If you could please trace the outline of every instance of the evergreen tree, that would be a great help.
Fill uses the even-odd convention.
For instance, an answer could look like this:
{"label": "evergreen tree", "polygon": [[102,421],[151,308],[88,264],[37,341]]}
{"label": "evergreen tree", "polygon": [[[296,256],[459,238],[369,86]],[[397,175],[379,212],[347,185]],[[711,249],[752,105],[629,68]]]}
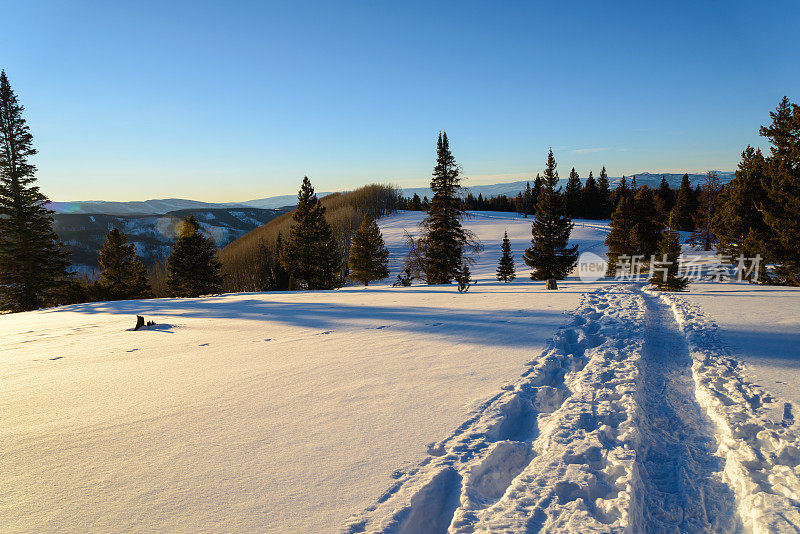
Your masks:
{"label": "evergreen tree", "polygon": [[684,174],[682,179],[681,186],[676,196],[675,203],[670,213],[669,220],[669,226],[671,230],[690,231],[694,229],[692,214],[694,210],[694,195],[688,178],[688,174]]}
{"label": "evergreen tree", "polygon": [[570,172],[568,180],[564,191],[564,195],[566,211],[567,216],[574,219],[582,216],[583,208],[582,203],[583,189],[579,175],[573,166]]}
{"label": "evergreen tree", "polygon": [[534,195],[534,191],[531,187],[530,182],[526,182],[526,187],[523,193],[523,213],[525,218],[534,213],[535,202]]}
{"label": "evergreen tree", "polygon": [[511,248],[511,244],[505,231],[501,247],[502,254],[498,264],[497,272],[497,280],[505,283],[509,283],[515,279],[515,264]]}
{"label": "evergreen tree", "polygon": [[582,201],[583,209],[582,217],[593,220],[602,219],[604,216],[604,204],[601,192],[595,180],[591,171],[590,172],[583,189],[583,197]]}
{"label": "evergreen tree", "polygon": [[98,288],[101,298],[105,300],[125,300],[149,298],[153,296],[147,277],[147,271],[145,265],[136,255],[136,249],[134,243],[128,243],[127,236],[117,228],[113,228],[107,235],[106,240],[98,258],[98,262],[102,269],[98,284]]}
{"label": "evergreen tree", "polygon": [[34,185],[36,168],[29,162],[29,158],[37,153],[32,144],[32,136],[23,116],[24,107],[20,104],[3,70],[0,74],[0,310],[22,311],[36,309],[54,300],[54,293],[69,274],[69,253],[58,240],[53,230],[52,212],[44,207],[49,199]]}
{"label": "evergreen tree", "polygon": [[598,180],[598,186],[603,205],[602,219],[608,219],[610,218],[614,208],[610,183],[605,167],[603,165]]}
{"label": "evergreen tree", "polygon": [[181,226],[178,238],[167,261],[167,272],[166,289],[169,296],[178,297],[196,297],[209,294],[218,294],[221,290],[222,279],[221,266],[216,245],[213,240],[204,236],[200,231],[200,225],[195,216],[191,215],[185,218]]}
{"label": "evergreen tree", "polygon": [[775,112],[771,113],[772,123],[760,129],[760,134],[769,139],[771,144],[768,165],[770,179],[768,186],[768,200],[763,207],[764,218],[774,237],[768,255],[776,264],[775,270],[776,282],[791,285],[800,286],[800,106],[792,103],[785,96],[779,104]]}
{"label": "evergreen tree", "polygon": [[532,224],[532,246],[525,250],[524,258],[525,264],[532,268],[531,280],[563,279],[570,273],[577,263],[577,245],[569,246],[569,237],[574,224],[566,214],[563,199],[560,193],[560,188],[556,189],[558,178],[555,159],[551,148],[549,152],[544,178],[544,185],[538,199],[535,218]]}
{"label": "evergreen tree", "polygon": [[425,247],[424,265],[427,284],[449,284],[456,277],[463,262],[463,250],[467,242],[467,235],[460,222],[464,214],[463,206],[459,198],[460,184],[459,169],[449,147],[449,143],[446,133],[440,133],[437,143],[437,161],[430,186],[434,194],[427,217],[422,224]]}
{"label": "evergreen tree", "polygon": [[626,177],[622,176],[617,186],[614,190],[612,194],[612,199],[611,203],[612,209],[612,213],[623,198],[627,198],[632,201],[633,199],[633,195],[629,186],[628,185]]}
{"label": "evergreen tree", "polygon": [[539,194],[540,194],[544,187],[544,183],[538,172],[534,180],[534,184],[532,188],[532,196],[531,201],[532,201],[530,214],[533,215],[535,212],[536,206],[538,203]]}
{"label": "evergreen tree", "polygon": [[608,258],[607,275],[612,276],[616,274],[616,264],[621,256],[632,256],[637,253],[631,237],[636,221],[636,213],[634,209],[633,201],[627,197],[623,197],[612,215],[610,224],[611,230],[604,241],[608,250],[607,254]]}
{"label": "evergreen tree", "polygon": [[290,289],[319,290],[333,289],[341,286],[342,259],[330,226],[325,217],[325,207],[320,203],[308,178],[304,177],[298,196],[298,203],[292,217],[294,223],[290,229],[289,237],[283,244],[279,258],[283,266],[290,275]]}
{"label": "evergreen tree", "polygon": [[656,289],[663,291],[680,291],[684,289],[688,286],[689,282],[687,278],[678,276],[679,264],[679,259],[681,252],[681,247],[678,234],[676,232],[667,230],[663,233],[659,242],[659,256],[657,260],[658,263],[653,270],[653,274],[649,282],[654,285]]}
{"label": "evergreen tree", "polygon": [[664,176],[662,176],[659,186],[656,192],[656,206],[661,216],[663,222],[667,223],[669,219],[669,213],[674,204],[674,193],[672,189]]}
{"label": "evergreen tree", "polygon": [[[771,231],[763,219],[762,208],[767,202],[767,190],[764,185],[768,183],[768,173],[767,162],[760,150],[748,146],[744,151],[733,180],[722,189],[720,196],[720,207],[712,221],[711,227],[718,240],[716,249],[720,255],[729,256],[732,262],[736,262],[738,257],[753,258],[758,254],[765,256],[770,248],[772,237]],[[758,276],[761,281],[768,281],[765,262],[760,262]],[[748,271],[751,266],[750,261],[745,260],[745,267]]]}
{"label": "evergreen tree", "polygon": [[280,291],[290,290],[290,276],[280,260],[284,246],[284,242],[282,234],[279,231],[276,242],[274,274],[274,289]]}
{"label": "evergreen tree", "polygon": [[380,229],[372,217],[366,214],[361,224],[353,236],[348,263],[350,268],[350,278],[367,286],[369,282],[383,279],[389,276],[388,261],[389,252],[385,246]]}
{"label": "evergreen tree", "polygon": [[468,267],[467,262],[463,262],[457,271],[455,276],[455,280],[458,285],[458,289],[459,293],[463,293],[467,292],[472,282],[471,275],[470,271]]}
{"label": "evergreen tree", "polygon": [[650,257],[658,252],[659,243],[664,227],[661,222],[655,204],[655,199],[652,190],[645,185],[639,188],[634,198],[634,213],[635,221],[631,232],[632,248],[635,254],[644,256],[643,261],[648,264]]}
{"label": "evergreen tree", "polygon": [[709,171],[702,188],[697,210],[693,218],[695,222],[695,229],[691,236],[691,242],[702,246],[704,251],[710,251],[713,245],[716,241],[716,237],[712,229],[713,220],[719,209],[719,200],[721,188],[716,171]]}
{"label": "evergreen tree", "polygon": [[410,202],[409,209],[409,210],[414,211],[421,211],[422,209],[422,203],[420,198],[418,194],[416,193],[415,192]]}

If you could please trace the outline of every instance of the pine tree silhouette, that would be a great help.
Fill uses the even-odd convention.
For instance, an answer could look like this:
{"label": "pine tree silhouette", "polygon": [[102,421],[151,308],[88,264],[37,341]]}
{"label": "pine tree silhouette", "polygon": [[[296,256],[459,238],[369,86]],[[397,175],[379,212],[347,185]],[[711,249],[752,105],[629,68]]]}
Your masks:
{"label": "pine tree silhouette", "polygon": [[569,246],[569,239],[573,224],[570,218],[566,215],[563,199],[556,187],[558,182],[555,159],[551,148],[548,155],[547,166],[544,175],[544,186],[538,198],[535,218],[532,224],[532,246],[525,250],[524,261],[532,269],[531,280],[563,279],[570,273],[577,263],[577,245]]}
{"label": "pine tree silhouette", "polygon": [[49,200],[34,183],[36,168],[29,162],[29,158],[37,153],[32,144],[32,136],[23,116],[24,107],[20,104],[3,70],[0,74],[0,309],[20,311],[35,309],[53,301],[54,293],[70,273],[66,272],[69,266],[69,253],[58,240],[53,230],[52,212],[44,207]]}
{"label": "pine tree silhouette", "polygon": [[349,277],[354,280],[367,286],[369,282],[383,279],[389,276],[388,261],[389,252],[386,248],[380,229],[372,218],[367,213],[353,236],[348,261],[350,269]]}
{"label": "pine tree silhouette", "polygon": [[126,235],[117,228],[113,228],[107,235],[106,240],[98,258],[98,262],[102,269],[98,286],[100,298],[104,300],[121,300],[151,298],[153,295],[147,277],[146,267],[136,255],[135,245],[128,242]]}
{"label": "pine tree silhouette", "polygon": [[289,237],[284,242],[280,252],[280,260],[283,266],[290,275],[290,289],[324,290],[338,288],[342,282],[342,259],[330,226],[325,217],[325,207],[320,203],[308,178],[304,177],[298,196],[298,203],[292,217],[294,222],[290,229]]}
{"label": "pine tree silhouette", "polygon": [[497,272],[497,280],[506,283],[508,283],[514,280],[516,276],[515,271],[515,264],[512,252],[511,251],[511,245],[507,235],[507,231],[505,231],[501,247],[502,254],[498,264]]}
{"label": "pine tree silhouette", "polygon": [[201,235],[199,222],[192,214],[184,219],[180,231],[179,237],[173,248],[171,253],[167,260],[167,271],[166,290],[169,295],[175,297],[198,297],[203,295],[220,293],[222,283],[221,266],[216,245],[211,239]]}

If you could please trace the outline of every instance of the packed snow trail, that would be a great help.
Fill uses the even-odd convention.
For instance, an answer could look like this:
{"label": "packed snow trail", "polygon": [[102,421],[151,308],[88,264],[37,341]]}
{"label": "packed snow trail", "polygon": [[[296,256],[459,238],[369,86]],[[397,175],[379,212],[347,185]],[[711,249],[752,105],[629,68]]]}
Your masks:
{"label": "packed snow trail", "polygon": [[[718,453],[725,461],[724,480],[734,488],[738,504],[738,512],[745,531],[759,534],[771,532],[800,532],[800,439],[794,431],[794,419],[791,405],[776,398],[746,378],[742,364],[729,356],[718,337],[716,325],[708,319],[700,308],[675,295],[661,293],[660,300],[671,307],[678,324],[686,339],[692,359],[692,371],[697,399],[710,419],[715,423]],[[783,421],[775,421],[770,417],[768,408],[776,404],[784,406]]]}
{"label": "packed snow trail", "polygon": [[636,480],[635,452],[639,436],[636,426],[636,385],[643,338],[644,304],[640,292],[623,286],[611,286],[587,295],[541,356],[532,360],[520,379],[489,400],[448,438],[429,446],[429,455],[418,467],[395,472],[396,481],[374,505],[350,519],[345,532],[419,533],[520,532],[571,530],[603,532],[623,532],[630,523]]}
{"label": "packed snow trail", "polygon": [[791,431],[792,420],[774,424],[763,418],[759,408],[775,400],[744,378],[739,364],[727,356],[717,339],[714,326],[678,296],[657,294],[633,285],[617,284],[588,293],[543,353],[529,363],[521,378],[487,401],[449,437],[428,447],[429,457],[416,467],[394,472],[395,484],[373,505],[350,519],[344,532],[416,533],[425,534],[488,532],[800,532],[800,441]]}
{"label": "packed snow trail", "polygon": [[739,529],[734,494],[721,478],[724,462],[714,455],[716,447],[713,424],[696,401],[691,369],[691,359],[685,339],[679,330],[670,308],[654,296],[646,296],[645,338],[640,366],[641,374],[638,399],[641,441],[637,454],[641,482],[640,491],[641,523],[632,529],[637,532],[731,532]]}

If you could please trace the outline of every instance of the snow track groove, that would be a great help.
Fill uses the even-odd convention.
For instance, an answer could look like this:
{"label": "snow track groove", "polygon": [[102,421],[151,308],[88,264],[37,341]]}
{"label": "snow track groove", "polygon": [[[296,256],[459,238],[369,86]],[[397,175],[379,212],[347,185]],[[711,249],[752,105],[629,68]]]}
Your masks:
{"label": "snow track groove", "polygon": [[773,421],[766,414],[764,406],[781,402],[758,386],[751,383],[744,377],[742,364],[730,357],[718,337],[716,325],[708,319],[700,308],[690,304],[678,296],[663,294],[659,298],[670,307],[687,342],[692,359],[692,369],[696,398],[716,427],[716,439],[719,455],[725,459],[724,479],[735,491],[739,513],[745,531],[756,533],[777,532],[800,532],[800,438],[791,429],[793,418],[791,404],[784,404],[784,421]]}
{"label": "snow track groove", "polygon": [[534,532],[541,529],[624,530],[633,493],[636,431],[634,427],[636,382],[642,342],[643,298],[637,291],[615,285],[589,293],[539,357],[531,361],[519,380],[488,401],[449,437],[428,447],[429,456],[418,466],[395,474],[397,480],[375,505],[350,519],[344,532],[425,533],[497,531]]}
{"label": "snow track groove", "polygon": [[647,296],[646,304],[645,341],[640,365],[641,375],[638,398],[641,439],[637,452],[640,481],[637,507],[642,511],[635,518],[633,531],[638,532],[732,532],[740,529],[733,492],[721,479],[724,462],[714,454],[716,448],[713,424],[695,399],[690,357],[686,341],[679,330],[670,309],[655,296]]}
{"label": "snow track groove", "polygon": [[794,409],[790,404],[784,411],[784,421],[772,421],[764,416],[763,407],[779,401],[743,378],[741,365],[728,356],[716,336],[715,326],[696,308],[674,295],[656,293],[631,285],[614,284],[586,294],[540,356],[530,361],[521,378],[482,404],[451,436],[428,447],[429,455],[417,466],[394,473],[395,483],[375,504],[350,519],[344,532],[459,534],[477,532],[800,532],[800,440],[793,432]]}

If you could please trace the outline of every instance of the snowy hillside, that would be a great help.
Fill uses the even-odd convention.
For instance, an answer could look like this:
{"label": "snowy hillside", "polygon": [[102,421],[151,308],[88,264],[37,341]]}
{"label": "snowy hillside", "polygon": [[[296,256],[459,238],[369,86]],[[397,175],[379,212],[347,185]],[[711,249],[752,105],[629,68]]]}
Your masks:
{"label": "snowy hillside", "polygon": [[[0,532],[157,530],[161,531],[378,532],[701,531],[789,531],[800,526],[800,444],[795,413],[800,375],[800,290],[732,284],[699,284],[680,296],[659,297],[633,284],[563,280],[555,293],[528,279],[520,256],[530,237],[530,221],[511,214],[476,213],[465,222],[486,245],[473,270],[479,282],[463,295],[454,286],[372,287],[347,287],[337,291],[240,294],[215,297],[83,304],[0,317],[1,427]],[[393,278],[404,256],[402,235],[415,229],[422,213],[403,213],[379,220],[391,252]],[[520,277],[508,286],[492,280],[504,229],[508,229]],[[603,254],[606,223],[578,221],[572,237],[582,250]],[[159,323],[149,330],[131,332],[136,313]]]}

